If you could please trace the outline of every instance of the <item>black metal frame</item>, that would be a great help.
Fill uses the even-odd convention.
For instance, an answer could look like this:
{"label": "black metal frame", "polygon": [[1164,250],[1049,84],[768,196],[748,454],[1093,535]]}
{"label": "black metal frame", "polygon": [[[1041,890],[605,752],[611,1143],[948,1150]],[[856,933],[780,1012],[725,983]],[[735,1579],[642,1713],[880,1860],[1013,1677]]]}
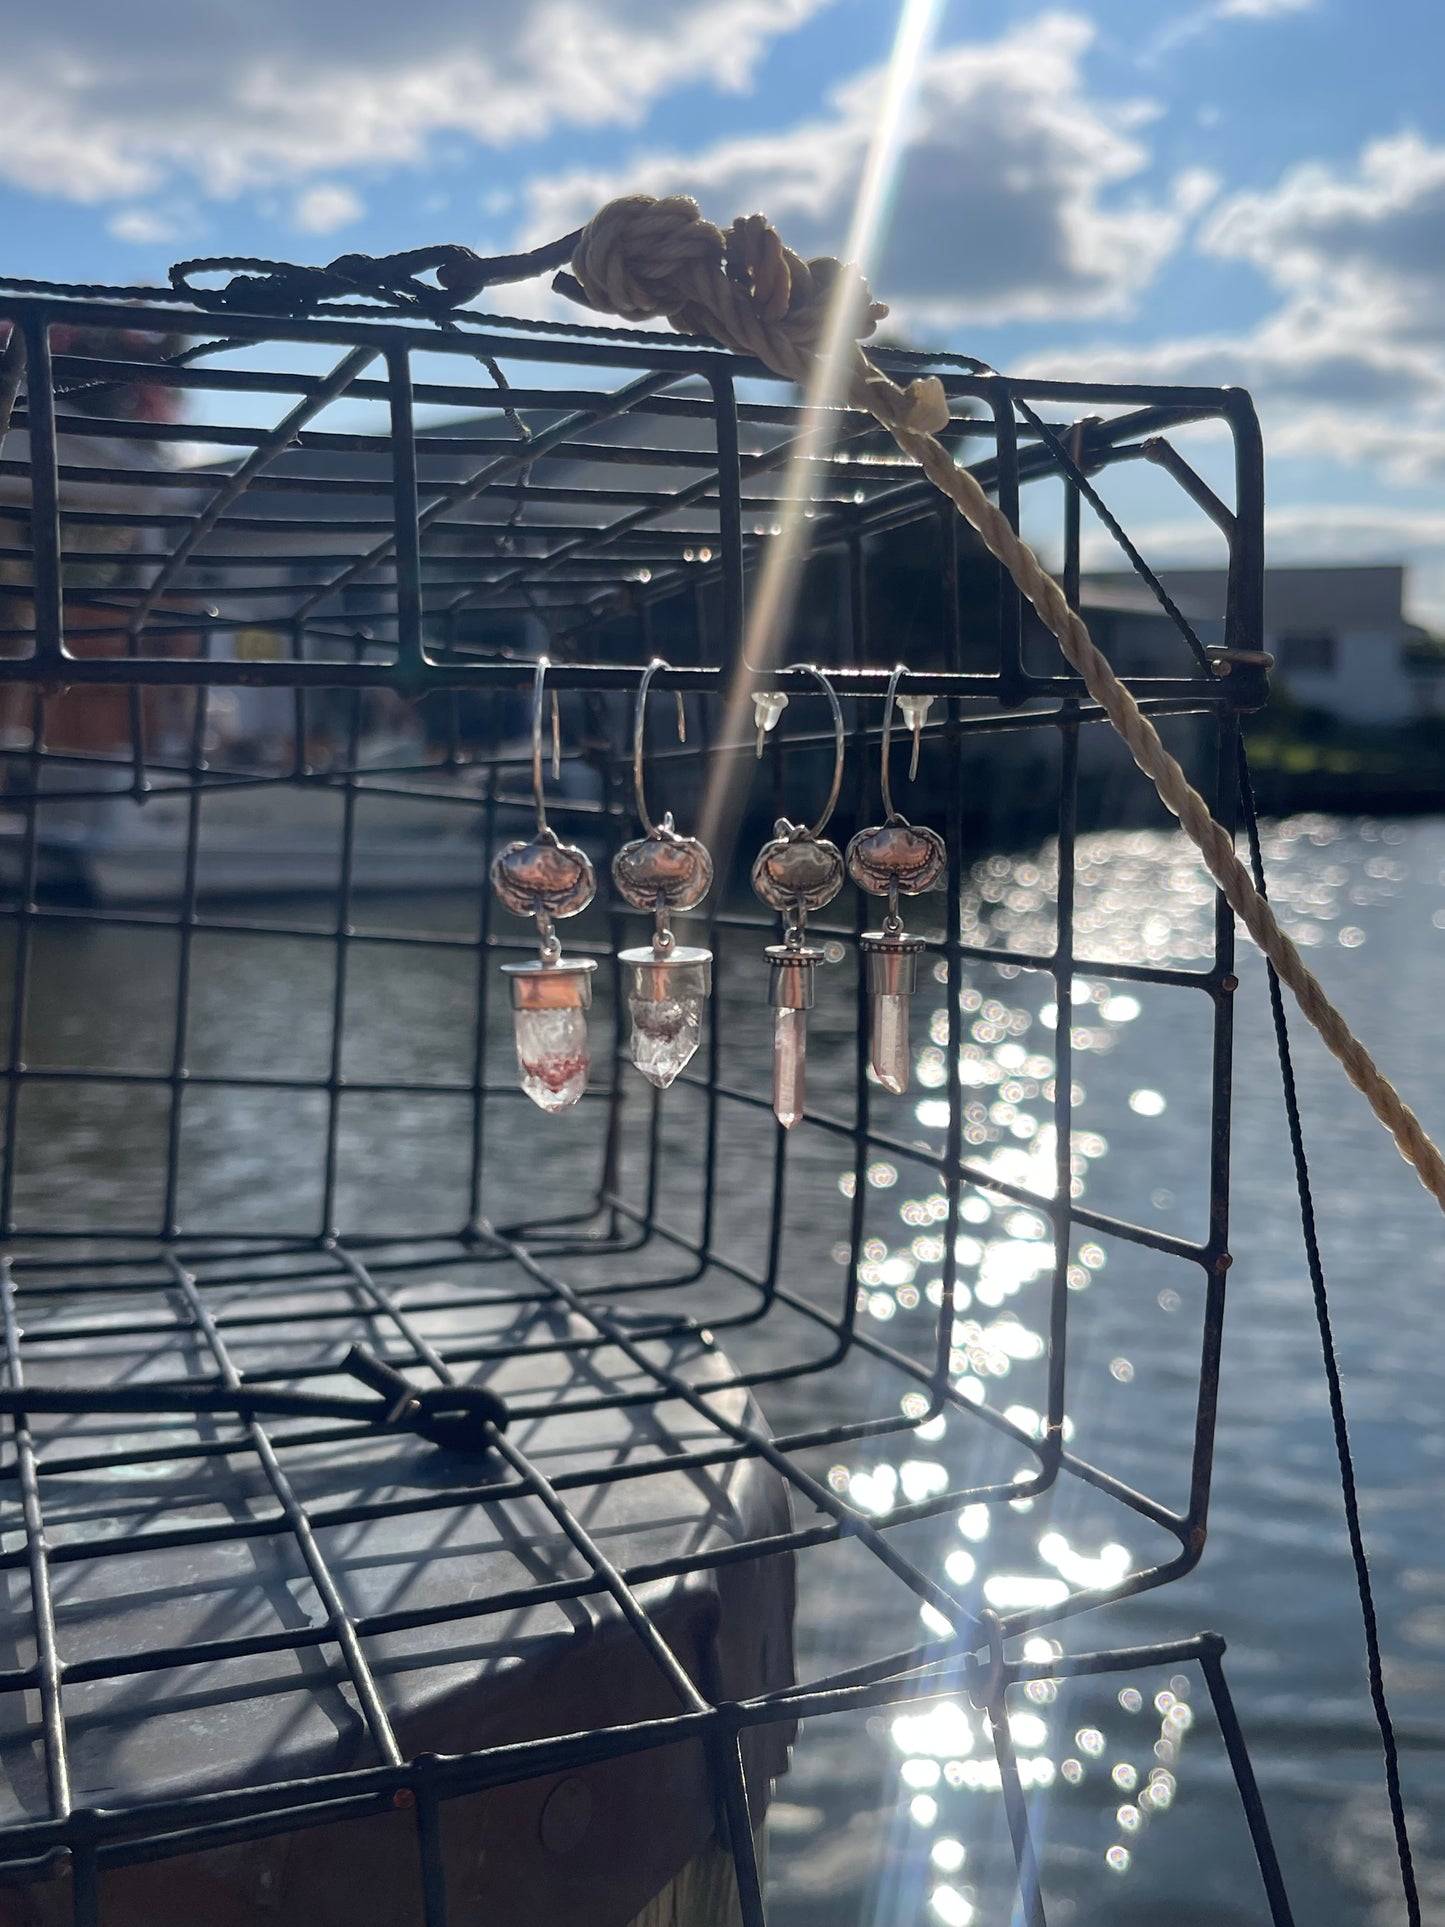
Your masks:
{"label": "black metal frame", "polygon": [[[747,579],[771,539],[746,530],[795,506],[776,478],[795,446],[800,411],[768,370],[679,337],[525,328],[461,315],[447,333],[373,316],[225,317],[226,345],[339,352],[332,374],[51,355],[56,325],[155,330],[158,311],[137,303],[0,298],[24,343],[25,386],[0,429],[28,431],[28,456],[0,460],[0,485],[29,479],[31,506],[0,506],[0,545],[34,610],[0,586],[0,682],[34,690],[30,744],[10,751],[11,807],[26,811],[22,887],[2,914],[15,945],[0,1216],[8,1252],[0,1292],[12,1392],[41,1344],[48,1383],[97,1329],[74,1308],[107,1308],[105,1330],[160,1331],[144,1317],[118,1329],[109,1308],[166,1294],[165,1332],[190,1334],[224,1385],[243,1387],[230,1344],[238,1284],[345,1290],[394,1363],[451,1383],[476,1360],[435,1348],[408,1316],[402,1289],[445,1257],[470,1280],[458,1301],[561,1306],[586,1332],[535,1347],[620,1348],[648,1385],[610,1400],[680,1401],[714,1436],[686,1464],[764,1457],[819,1521],[716,1556],[733,1561],[855,1537],[954,1631],[750,1702],[713,1704],[692,1684],[636,1596],[661,1570],[617,1570],[567,1496],[636,1472],[607,1466],[552,1484],[501,1434],[496,1469],[430,1505],[530,1494],[548,1509],[588,1569],[551,1596],[609,1595],[678,1695],[673,1717],[444,1759],[403,1759],[370,1673],[366,1642],[389,1627],[347,1617],[307,1512],[285,1476],[288,1448],[355,1428],[251,1419],[186,1451],[253,1450],[277,1503],[255,1532],[293,1535],[327,1611],[324,1624],[270,1643],[325,1647],[352,1682],[379,1761],[351,1772],[105,1812],[71,1807],[62,1690],[74,1681],[178,1665],[199,1649],[152,1650],[111,1662],[67,1663],[52,1604],[51,1572],[89,1549],[46,1540],[46,1485],[73,1472],[136,1465],[135,1447],[75,1452],[19,1411],[4,1486],[24,1528],[0,1566],[29,1573],[36,1660],[0,1674],[0,1692],[40,1694],[52,1816],[0,1832],[0,1877],[28,1879],[69,1860],[77,1924],[99,1922],[104,1869],[415,1802],[427,1927],[449,1918],[436,1828],[438,1804],[466,1792],[702,1735],[711,1752],[748,1927],[765,1919],[738,1745],[746,1728],[968,1688],[990,1714],[1027,1921],[1045,1919],[1025,1797],[1002,1709],[1013,1686],[1159,1664],[1199,1664],[1225,1740],[1275,1923],[1291,1914],[1214,1637],[1034,1661],[1007,1655],[1006,1640],[1185,1573],[1200,1557],[1207,1518],[1226,1276],[1234,930],[1221,898],[1207,968],[1088,964],[1089,973],[1205,998],[1213,1017],[1208,1236],[1197,1244],[1086,1206],[1070,1196],[1070,1027],[1055,1037],[1056,1191],[1047,1197],[1004,1181],[967,1155],[958,1050],[947,1052],[949,1125],[925,1151],[878,1125],[860,1051],[852,1113],[816,1112],[758,1152],[767,1262],[739,1263],[720,1222],[716,1160],[723,1113],[767,1116],[766,1093],[723,1081],[716,1010],[704,1065],[684,1078],[703,1096],[695,1223],[675,1222],[665,1196],[665,1098],[638,1128],[623,1112],[622,1024],[614,1024],[604,1151],[588,1196],[500,1225],[484,1209],[490,1117],[518,1095],[485,1055],[497,957],[527,945],[483,894],[474,934],[373,933],[366,941],[443,943],[474,958],[478,1019],[470,1074],[421,1088],[453,1096],[472,1119],[465,1206],[438,1206],[436,1241],[347,1237],[335,1218],[343,1100],[419,1087],[341,1074],[358,800],[416,774],[358,767],[359,691],[388,688],[413,698],[526,689],[532,661],[461,636],[464,611],[523,614],[547,626],[553,687],[588,697],[606,777],[602,810],[571,806],[616,844],[631,828],[626,731],[608,694],[635,688],[662,606],[693,611],[691,650],[673,648],[654,685],[693,693],[704,730],[700,756],[750,759],[753,743],[723,739],[723,697],[750,681],[815,695],[809,676],[741,665]],[[1227,828],[1236,820],[1239,711],[1259,702],[1263,475],[1255,414],[1239,391],[1016,381],[897,351],[878,356],[894,373],[937,372],[960,412],[950,438],[1016,525],[1025,484],[1063,476],[1064,585],[1078,595],[1081,494],[1089,476],[1144,455],[1159,462],[1227,536],[1231,580],[1223,659],[1132,683],[1149,712],[1209,718],[1216,746],[1212,805]],[[967,666],[954,591],[944,667],[905,674],[900,688],[942,699],[929,737],[946,773],[951,861],[943,938],[951,1037],[964,1035],[966,974],[1001,963],[1047,976],[1066,1011],[1076,970],[1072,882],[1079,732],[1103,722],[1073,675],[1029,668],[1020,598],[1004,581],[991,666]],[[1204,1314],[1188,1505],[1170,1508],[1065,1448],[1068,1276],[1073,1241],[1104,1232],[1202,1275]],[[974,1503],[1005,1504],[1064,1477],[1081,1479],[1175,1539],[1172,1558],[1054,1608],[974,1614],[899,1548],[897,1527]],[[79,909],[38,897],[38,823],[55,799],[115,794],[93,756],[45,746],[46,707],[60,686],[130,691],[129,790],[138,803],[154,786],[189,799],[183,889],[166,910]],[[24,1038],[35,932],[49,920],[173,929],[179,940],[173,1051],[166,1071],[108,1071],[27,1064]],[[950,1364],[960,1202],[971,1187],[1024,1203],[1054,1227],[1046,1407],[1041,1437],[960,1396]],[[1040,956],[962,942],[964,752],[987,734],[1045,731],[1057,742],[1059,887],[1057,947]],[[152,1226],[26,1220],[16,1202],[24,1091],[42,1082],[156,1088],[169,1104],[163,1212]],[[321,1219],[252,1237],[182,1219],[179,1182],[187,1093],[206,1085],[316,1094],[326,1106]],[[212,930],[325,944],[336,960],[328,1074],[194,1075],[186,1061],[195,938]],[[844,557],[851,631],[827,668],[846,704],[855,767],[876,737],[891,660],[867,632],[865,546],[891,530],[939,517],[950,585],[964,537],[901,458],[877,456],[869,422],[838,410],[832,451],[809,464],[810,548]],[[340,790],[339,887],[330,928],[213,912],[200,898],[198,845],[205,796],[257,782]],[[818,1342],[738,1377],[759,1389],[866,1354],[920,1396],[911,1415],[859,1416],[791,1435],[720,1421],[704,1390],[658,1364],[645,1339],[660,1332],[737,1332],[786,1317]],[[854,1285],[866,1232],[866,1167],[880,1155],[928,1168],[946,1202],[941,1302],[928,1357],[915,1357],[858,1325]],[[1031,1480],[948,1491],[871,1521],[809,1468],[820,1449],[917,1428],[944,1410],[1009,1436],[1035,1464]],[[850,1259],[832,1307],[797,1287],[784,1264],[788,1177],[800,1143],[821,1134],[851,1151]],[[239,467],[205,476],[210,502],[194,509],[195,471],[143,475],[182,510],[67,507],[75,486],[135,488],[136,469],[62,459],[60,438],[96,435],[161,445],[195,439],[236,449]],[[294,691],[295,762],[275,776],[207,766],[206,692],[230,683]],[[216,408],[232,395],[297,397],[275,428],[103,420],[74,411],[98,385],[166,381]],[[87,548],[87,530],[125,525],[159,538],[125,581],[85,591],[87,656],[66,650],[65,573],[116,554]],[[384,479],[304,484],[337,499],[334,517],[266,514],[297,477],[272,471],[286,451],[381,460]],[[1201,420],[1225,424],[1236,452],[1236,504],[1227,510],[1163,437]],[[353,692],[349,749],[327,768],[306,766],[307,702],[322,688]],[[145,739],[144,688],[195,690],[188,756],[158,756]],[[483,783],[455,798],[493,843],[526,779],[499,757]],[[767,920],[726,906],[710,919],[719,973],[741,968]],[[290,639],[286,659],[242,662],[210,653],[242,621],[263,621]],[[659,472],[641,489],[546,483],[548,462]],[[417,406],[489,410],[502,438],[418,431]],[[309,424],[341,396],[387,407],[384,432],[324,431]],[[647,1251],[660,1269],[642,1283],[592,1282],[585,1267]],[[106,1556],[220,1532],[199,1524],[104,1541]],[[613,1309],[685,1288],[689,1306],[635,1325]],[[336,1370],[324,1361],[246,1377],[302,1388]],[[254,542],[217,586],[213,536]],[[594,949],[606,966],[630,927],[618,909]],[[485,379],[487,360],[537,370],[529,387]],[[413,380],[414,357],[449,357],[447,380]],[[862,926],[823,916],[811,927],[848,945]],[[276,536],[306,539],[302,582]],[[170,310],[165,325],[205,331],[214,319]],[[263,1649],[260,1639],[216,1642],[212,1657]],[[462,454],[476,465],[462,481],[435,472]],[[597,435],[625,416],[639,440]],[[454,735],[443,768],[467,763]]]}

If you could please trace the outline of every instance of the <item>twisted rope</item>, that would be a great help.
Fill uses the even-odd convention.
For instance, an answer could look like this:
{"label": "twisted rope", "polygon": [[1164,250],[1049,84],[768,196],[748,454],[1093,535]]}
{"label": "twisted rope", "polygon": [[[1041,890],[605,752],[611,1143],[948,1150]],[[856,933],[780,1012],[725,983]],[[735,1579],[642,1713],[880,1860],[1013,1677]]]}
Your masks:
{"label": "twisted rope", "polygon": [[972,476],[936,438],[950,418],[943,384],[930,375],[900,387],[870,361],[860,345],[886,313],[856,269],[825,256],[804,262],[760,214],[738,219],[726,233],[705,219],[687,197],[623,197],[604,206],[583,229],[572,257],[572,274],[558,275],[555,286],[588,306],[635,322],[665,315],[679,332],[707,335],[806,387],[842,304],[848,335],[839,389],[850,405],[869,411],[971,525],[1035,611],[1196,848],[1224,897],[1427,1189],[1445,1211],[1445,1158],[1311,972],[1236,853],[1233,838],[1212,813],[1099,649],[1059,585]]}

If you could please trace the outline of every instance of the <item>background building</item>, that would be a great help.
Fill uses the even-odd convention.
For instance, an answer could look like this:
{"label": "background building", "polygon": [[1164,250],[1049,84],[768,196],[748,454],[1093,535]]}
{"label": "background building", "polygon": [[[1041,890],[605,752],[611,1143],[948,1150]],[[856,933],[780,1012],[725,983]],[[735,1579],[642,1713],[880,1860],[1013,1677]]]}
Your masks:
{"label": "background building", "polygon": [[[1388,728],[1445,712],[1445,646],[1404,615],[1405,570],[1401,564],[1277,567],[1266,570],[1264,648],[1275,657],[1273,685],[1296,704],[1354,724]],[[1082,585],[1083,610],[1098,641],[1118,670],[1128,673],[1181,665],[1181,639],[1146,587],[1132,572],[1091,575]],[[1208,645],[1221,640],[1227,577],[1223,569],[1182,569],[1162,571],[1159,579]]]}

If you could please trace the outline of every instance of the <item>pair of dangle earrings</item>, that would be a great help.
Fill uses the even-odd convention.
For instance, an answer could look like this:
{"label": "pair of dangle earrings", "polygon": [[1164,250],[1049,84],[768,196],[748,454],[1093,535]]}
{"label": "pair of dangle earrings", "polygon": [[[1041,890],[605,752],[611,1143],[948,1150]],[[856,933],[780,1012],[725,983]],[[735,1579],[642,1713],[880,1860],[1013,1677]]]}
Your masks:
{"label": "pair of dangle earrings", "polygon": [[[844,729],[840,706],[828,677],[811,665],[795,665],[816,677],[830,703],[835,745],[833,781],[824,811],[816,824],[805,828],[781,818],[752,868],[754,894],[785,917],[785,939],[765,952],[771,967],[770,1001],[774,1010],[773,1107],[779,1122],[788,1130],[802,1117],[805,1102],[807,1013],[814,1003],[814,973],[827,954],[805,941],[806,916],[830,903],[841,890],[845,869],[859,887],[888,901],[880,928],[861,934],[870,1009],[870,1061],[879,1083],[897,1095],[907,1090],[911,1066],[909,1020],[923,940],[906,931],[898,908],[901,895],[918,895],[934,887],[946,867],[946,846],[934,830],[909,823],[893,805],[890,769],[892,718],[896,702],[913,731],[914,756],[910,774],[916,774],[918,738],[930,699],[898,695],[902,664],[894,669],[886,694],[881,747],[881,782],[885,821],[855,833],[844,857],[823,834],[840,792],[844,755]],[[754,697],[760,742],[778,718],[787,699],[762,692]]]}
{"label": "pair of dangle earrings", "polygon": [[[531,753],[536,828],[532,838],[509,843],[494,859],[490,873],[494,894],[509,911],[535,920],[539,943],[538,958],[501,966],[510,986],[515,1042],[522,1091],[543,1111],[554,1114],[575,1105],[586,1089],[591,1064],[586,1018],[591,1002],[595,958],[564,956],[554,923],[584,912],[596,894],[596,878],[592,862],[578,845],[562,842],[547,822],[543,786],[543,725],[548,657],[537,660],[533,689]],[[560,770],[559,719],[555,692],[551,707],[553,779]]]}
{"label": "pair of dangle earrings", "polygon": [[[845,754],[844,722],[838,699],[829,679],[812,665],[791,665],[814,676],[829,701],[834,737],[834,768],[830,791],[821,816],[809,827],[782,817],[775,822],[773,838],[763,846],[752,867],[751,884],[758,899],[784,917],[784,939],[764,950],[770,969],[770,1003],[774,1013],[772,1093],[774,1114],[784,1129],[791,1129],[803,1115],[806,1087],[807,1015],[815,1000],[815,973],[827,952],[806,942],[807,916],[831,903],[841,890],[845,875],[844,859],[836,844],[823,835],[839,798]],[[764,734],[775,725],[787,699],[768,691],[754,695],[760,755]]]}
{"label": "pair of dangle earrings", "polygon": [[899,908],[900,895],[919,895],[936,887],[947,866],[946,845],[935,830],[911,823],[893,806],[890,754],[895,703],[911,727],[913,742],[910,777],[916,776],[920,733],[931,698],[897,695],[903,667],[894,667],[887,690],[882,728],[880,768],[884,823],[861,830],[849,841],[846,858],[849,874],[861,889],[888,902],[880,929],[862,933],[859,944],[865,961],[870,1008],[870,1061],[880,1085],[897,1095],[908,1088],[911,1065],[909,1029],[910,1001],[917,988],[917,966],[925,942],[905,930]]}
{"label": "pair of dangle earrings", "polygon": [[[554,923],[583,912],[596,895],[593,863],[579,846],[562,842],[547,823],[542,782],[543,717],[548,659],[536,663],[532,721],[532,768],[536,829],[532,838],[508,845],[491,864],[491,881],[498,899],[515,914],[534,917],[539,937],[538,958],[502,966],[510,984],[521,1089],[543,1110],[555,1114],[577,1103],[587,1086],[591,1060],[586,1023],[596,959],[564,957]],[[695,908],[706,896],[714,878],[711,857],[698,839],[678,835],[669,812],[659,827],[648,814],[642,770],[646,699],[652,677],[665,664],[655,658],[641,676],[634,715],[633,768],[637,810],[646,834],[619,849],[611,873],[620,895],[633,907],[654,913],[652,943],[619,952],[632,1020],[631,1048],[634,1065],[659,1089],[670,1085],[694,1054],[700,1040],[703,1009],[711,990],[711,950],[676,944],[670,916]],[[554,776],[559,759],[556,695],[551,706]],[[679,696],[679,734],[685,732]]]}
{"label": "pair of dangle earrings", "polygon": [[[624,845],[613,859],[612,874],[617,893],[633,908],[653,913],[654,927],[651,943],[619,951],[617,961],[624,978],[631,1022],[631,1056],[635,1067],[658,1089],[668,1089],[693,1056],[700,1042],[703,1012],[711,990],[712,952],[707,948],[677,944],[671,925],[672,913],[692,911],[705,899],[714,881],[711,855],[699,839],[678,834],[670,811],[656,825],[647,808],[643,767],[647,694],[653,675],[666,664],[654,657],[642,674],[636,699],[633,736],[633,776],[636,811],[645,835]],[[685,715],[680,692],[677,696],[679,741],[685,741]]]}

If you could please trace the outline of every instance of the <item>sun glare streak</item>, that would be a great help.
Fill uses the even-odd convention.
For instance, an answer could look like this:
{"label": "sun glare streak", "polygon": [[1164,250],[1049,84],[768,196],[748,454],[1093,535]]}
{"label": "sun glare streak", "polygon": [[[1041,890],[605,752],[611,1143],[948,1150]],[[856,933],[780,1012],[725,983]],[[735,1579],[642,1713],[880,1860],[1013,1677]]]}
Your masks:
{"label": "sun glare streak", "polygon": [[[830,451],[836,430],[833,411],[846,384],[854,351],[848,280],[844,278],[830,313],[817,366],[806,393],[796,445],[782,474],[780,531],[769,543],[753,588],[739,661],[729,691],[723,741],[741,741],[748,733],[752,673],[781,661],[807,546],[808,507],[813,498],[817,462]],[[891,210],[919,78],[941,16],[942,0],[903,0],[869,149],[861,175],[842,258],[871,273]],[[722,826],[734,817],[730,792],[746,776],[739,758],[716,764],[702,812],[701,836],[714,849],[722,839]]]}

